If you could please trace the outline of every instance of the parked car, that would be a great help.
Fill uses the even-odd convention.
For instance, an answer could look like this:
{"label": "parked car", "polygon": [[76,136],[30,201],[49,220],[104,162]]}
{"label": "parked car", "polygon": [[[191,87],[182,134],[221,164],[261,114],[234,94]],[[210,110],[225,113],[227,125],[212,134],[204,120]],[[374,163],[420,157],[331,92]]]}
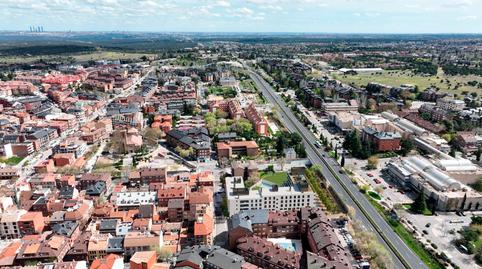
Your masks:
{"label": "parked car", "polygon": [[367,176],[372,177],[373,177],[373,174],[369,173],[367,173]]}

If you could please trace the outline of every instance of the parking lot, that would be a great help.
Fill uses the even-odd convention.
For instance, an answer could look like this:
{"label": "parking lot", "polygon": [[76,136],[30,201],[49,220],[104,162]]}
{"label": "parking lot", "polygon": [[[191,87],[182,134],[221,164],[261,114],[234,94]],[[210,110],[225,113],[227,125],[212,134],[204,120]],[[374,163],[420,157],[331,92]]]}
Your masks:
{"label": "parking lot", "polygon": [[368,184],[371,189],[379,191],[381,196],[385,198],[385,202],[390,205],[412,203],[414,198],[415,194],[409,191],[401,189],[397,183],[388,176],[382,173],[381,171],[389,160],[391,159],[389,158],[380,159],[377,169],[369,170],[365,170],[364,168],[367,164],[367,160],[361,160],[350,158],[346,158],[346,162],[345,167],[355,173],[354,177],[361,179],[359,183],[362,185]]}
{"label": "parking lot", "polygon": [[416,231],[416,234],[420,241],[429,243],[437,246],[437,250],[442,251],[457,265],[462,268],[481,268],[474,262],[473,255],[468,255],[460,251],[452,242],[454,240],[461,236],[456,232],[470,224],[472,214],[466,213],[466,216],[459,216],[454,213],[449,212],[449,213],[440,212],[435,216],[416,215],[406,212],[401,214],[401,217],[406,219],[409,226],[413,227]]}

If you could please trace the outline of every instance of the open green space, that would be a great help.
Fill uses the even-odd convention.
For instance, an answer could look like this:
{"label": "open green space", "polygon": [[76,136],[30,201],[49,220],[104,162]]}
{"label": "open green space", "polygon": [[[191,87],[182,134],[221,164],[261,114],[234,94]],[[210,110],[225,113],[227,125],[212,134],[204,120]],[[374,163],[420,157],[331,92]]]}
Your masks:
{"label": "open green space", "polygon": [[207,95],[213,94],[215,95],[222,96],[225,98],[232,98],[236,97],[237,93],[235,89],[232,87],[231,87],[212,86],[208,88],[205,93]]}
{"label": "open green space", "polygon": [[42,60],[49,62],[51,61],[56,62],[60,62],[72,60],[82,62],[102,60],[139,60],[143,56],[149,57],[150,56],[155,56],[155,54],[137,53],[126,52],[106,51],[94,51],[96,52],[79,53],[75,54],[61,55],[50,55],[28,56],[17,55],[13,56],[4,56],[0,57],[0,63],[11,64],[33,63]]}
{"label": "open green space", "polygon": [[325,207],[328,212],[333,213],[338,213],[342,210],[338,207],[338,203],[327,188],[323,187],[320,183],[321,180],[325,181],[320,171],[318,167],[312,167],[305,170],[305,175],[311,188],[317,195]]}
{"label": "open green space", "polygon": [[373,191],[369,191],[367,192],[370,197],[376,200],[381,200],[381,196],[377,193]]}
{"label": "open green space", "polygon": [[283,186],[284,184],[288,179],[288,174],[285,172],[263,172],[265,171],[261,172],[261,179],[277,185],[279,186]]}
{"label": "open green space", "polygon": [[251,79],[240,80],[240,85],[243,90],[250,92],[254,92],[256,91],[256,87]]}
{"label": "open green space", "polygon": [[[364,86],[371,82],[375,82],[392,86],[397,87],[403,84],[410,84],[417,85],[421,91],[429,87],[434,86],[440,88],[440,90],[449,93],[458,94],[459,96],[464,92],[473,92],[480,93],[481,89],[474,86],[467,85],[468,82],[473,81],[482,82],[482,77],[472,75],[466,76],[453,76],[445,75],[441,69],[439,69],[438,74],[433,76],[415,74],[408,70],[387,70],[380,72],[374,72],[360,73],[353,75],[344,74],[342,75],[333,75],[334,78],[348,84],[353,84],[359,87]],[[458,83],[459,87],[455,88]]]}
{"label": "open green space", "polygon": [[24,158],[23,157],[13,156],[14,157],[6,158],[0,158],[0,163],[4,163],[8,165],[16,165],[21,162]]}

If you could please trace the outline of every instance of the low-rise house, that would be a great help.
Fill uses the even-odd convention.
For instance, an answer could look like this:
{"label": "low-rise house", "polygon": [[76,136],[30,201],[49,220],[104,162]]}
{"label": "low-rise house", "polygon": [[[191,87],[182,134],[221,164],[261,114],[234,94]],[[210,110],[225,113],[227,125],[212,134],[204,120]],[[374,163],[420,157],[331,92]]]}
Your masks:
{"label": "low-rise house", "polygon": [[121,256],[113,254],[110,254],[102,258],[97,258],[93,260],[91,264],[90,269],[123,269],[124,267],[124,260]]}
{"label": "low-rise house", "polygon": [[16,264],[21,265],[25,265],[37,262],[61,262],[66,254],[70,248],[70,241],[68,238],[58,235],[54,235],[49,238],[42,241],[34,240],[27,240],[23,242],[22,246],[19,251],[16,258]]}
{"label": "low-rise house", "polygon": [[108,239],[111,237],[113,236],[109,234],[92,234],[89,240],[87,251],[88,251],[88,257],[90,262],[91,262],[98,258],[104,258],[107,254]]}
{"label": "low-rise house", "polygon": [[109,173],[88,173],[82,175],[78,183],[79,186],[81,190],[85,190],[90,186],[100,181],[104,182],[106,184],[107,188],[109,188],[111,184],[111,174]]}
{"label": "low-rise house", "polygon": [[152,269],[157,260],[157,256],[156,251],[138,251],[131,257],[130,262],[130,268],[133,269]]}
{"label": "low-rise house", "polygon": [[64,261],[83,260],[88,260],[88,247],[90,238],[92,234],[90,231],[84,231],[73,241],[71,249],[69,250],[64,258]]}
{"label": "low-rise house", "polygon": [[18,221],[18,228],[21,236],[37,234],[41,234],[43,231],[45,226],[44,219],[44,218],[41,212],[28,212],[24,214],[23,214]]}
{"label": "low-rise house", "polygon": [[129,258],[133,256],[136,252],[141,251],[148,251],[154,249],[163,247],[163,239],[162,232],[160,232],[160,235],[155,235],[148,232],[130,232],[125,235],[124,241],[125,257]]}

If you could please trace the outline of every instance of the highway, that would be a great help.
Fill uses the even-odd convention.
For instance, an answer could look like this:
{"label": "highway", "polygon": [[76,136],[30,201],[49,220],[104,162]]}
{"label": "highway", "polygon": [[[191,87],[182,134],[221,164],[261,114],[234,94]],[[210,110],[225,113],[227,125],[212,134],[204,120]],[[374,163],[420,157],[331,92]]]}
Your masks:
{"label": "highway", "polygon": [[346,205],[355,209],[355,218],[361,222],[367,229],[375,234],[379,242],[388,250],[392,257],[395,268],[404,268],[423,269],[428,268],[423,262],[400,238],[392,229],[391,227],[365,197],[347,175],[338,172],[341,168],[335,160],[331,158],[326,158],[327,152],[321,150],[314,146],[314,142],[318,139],[299,121],[281,98],[269,84],[261,76],[254,72],[250,71],[250,76],[256,84],[268,101],[276,106],[281,117],[280,119],[290,131],[299,133],[302,137],[308,157],[312,163],[321,166],[323,175],[326,178],[340,198]]}

